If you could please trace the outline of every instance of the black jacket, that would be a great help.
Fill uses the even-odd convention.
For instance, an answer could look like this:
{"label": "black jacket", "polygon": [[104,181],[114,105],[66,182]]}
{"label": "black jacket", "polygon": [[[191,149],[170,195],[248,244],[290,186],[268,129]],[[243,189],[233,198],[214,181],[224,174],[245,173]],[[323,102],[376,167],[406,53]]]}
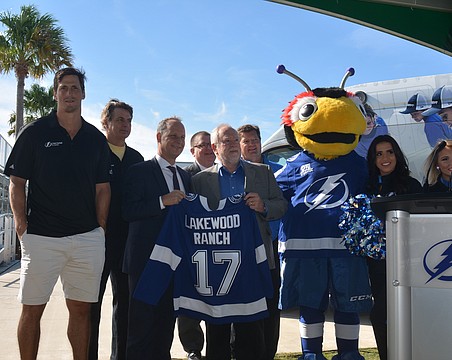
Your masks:
{"label": "black jacket", "polygon": [[440,179],[441,178],[438,178],[436,183],[428,187],[429,188],[425,191],[428,193],[434,193],[445,192],[443,193],[449,192],[449,187],[442,183]]}
{"label": "black jacket", "polygon": [[122,198],[124,178],[129,167],[134,164],[144,161],[143,156],[137,151],[127,146],[122,161],[110,150],[110,176],[111,198],[109,213],[107,221],[106,236],[106,262],[114,269],[121,270],[122,266],[124,250],[128,232],[128,223],[122,218]]}
{"label": "black jacket", "polygon": [[375,183],[370,183],[368,187],[368,194],[372,195],[389,196],[408,194],[422,193],[422,187],[418,180],[410,176],[406,179],[405,190],[402,192],[397,192],[396,187],[396,179],[393,172],[391,174],[379,177],[379,181]]}
{"label": "black jacket", "polygon": [[[167,214],[169,208],[161,209],[159,197],[168,193],[169,190],[157,159],[155,157],[150,160],[131,166],[125,178],[123,196],[123,216],[129,223],[129,231],[126,244],[123,266],[123,272],[129,274],[129,280],[137,282],[148,260]],[[178,166],[178,172],[182,179],[186,192],[190,192],[190,175]]]}

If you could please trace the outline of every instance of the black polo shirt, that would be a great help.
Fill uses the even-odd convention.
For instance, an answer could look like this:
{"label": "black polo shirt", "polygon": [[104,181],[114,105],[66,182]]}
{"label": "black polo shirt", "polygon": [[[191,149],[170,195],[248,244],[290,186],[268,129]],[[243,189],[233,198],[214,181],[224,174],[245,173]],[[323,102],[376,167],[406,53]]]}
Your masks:
{"label": "black polo shirt", "polygon": [[118,270],[122,269],[123,256],[128,233],[128,223],[122,218],[122,204],[124,177],[129,167],[136,163],[144,161],[143,157],[139,152],[132,148],[126,146],[125,152],[122,161],[110,150],[110,176],[111,198],[110,207],[107,221],[106,232],[106,261],[111,268]]}
{"label": "black polo shirt", "polygon": [[96,184],[109,182],[109,170],[110,162],[109,149],[104,135],[92,125],[82,119],[82,127],[72,140],[67,132],[57,121],[56,111],[51,114],[39,119],[25,127],[18,137],[7,162],[4,173],[8,176],[12,175],[29,180],[27,207],[28,233],[54,237],[62,237],[90,231],[99,226],[97,221],[95,201]]}

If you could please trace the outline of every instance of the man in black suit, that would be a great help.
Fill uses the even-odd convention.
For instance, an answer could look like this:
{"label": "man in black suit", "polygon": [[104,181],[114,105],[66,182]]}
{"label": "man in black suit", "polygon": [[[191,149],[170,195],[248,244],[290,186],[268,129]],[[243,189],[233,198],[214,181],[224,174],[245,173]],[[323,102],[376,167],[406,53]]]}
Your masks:
{"label": "man in black suit", "polygon": [[102,301],[105,292],[107,281],[110,276],[113,298],[111,360],[125,359],[126,348],[129,300],[128,277],[122,271],[123,254],[128,232],[128,223],[123,220],[121,213],[122,192],[125,173],[130,166],[144,160],[143,156],[137,151],[126,145],[125,140],[130,135],[132,123],[133,109],[129,104],[112,98],[105,106],[101,115],[101,124],[106,133],[106,137],[110,150],[110,176],[111,198],[110,207],[107,222],[105,246],[106,250],[104,267],[101,280],[98,302],[91,304],[91,322],[89,352],[89,360],[98,360],[98,343]]}
{"label": "man in black suit", "polygon": [[177,158],[183,150],[185,143],[185,129],[180,119],[176,117],[172,117],[162,120],[157,126],[157,154],[153,159],[132,166],[127,173],[124,189],[124,200],[123,213],[124,217],[129,223],[129,231],[124,258],[123,271],[128,274],[130,295],[128,337],[127,344],[127,360],[148,359],[171,360],[170,351],[172,343],[175,323],[172,295],[172,286],[169,287],[156,306],[152,306],[134,299],[133,294],[134,290],[153,248],[168,211],[168,207],[179,203],[189,190],[190,175],[181,168],[174,166]]}
{"label": "man in black suit", "polygon": [[191,138],[190,143],[190,151],[196,160],[191,164],[183,169],[193,175],[212,166],[215,160],[215,155],[211,147],[210,134],[206,131],[199,131],[194,134]]}
{"label": "man in black suit", "polygon": [[[190,318],[182,315],[178,317],[178,322],[177,322],[180,341],[184,349],[188,353],[187,360],[201,360],[201,354],[204,344],[204,334],[199,319]],[[190,150],[196,161],[183,169],[192,175],[193,175],[212,166],[215,160],[215,155],[211,147],[210,134],[206,131],[198,131],[191,137],[190,144]]]}

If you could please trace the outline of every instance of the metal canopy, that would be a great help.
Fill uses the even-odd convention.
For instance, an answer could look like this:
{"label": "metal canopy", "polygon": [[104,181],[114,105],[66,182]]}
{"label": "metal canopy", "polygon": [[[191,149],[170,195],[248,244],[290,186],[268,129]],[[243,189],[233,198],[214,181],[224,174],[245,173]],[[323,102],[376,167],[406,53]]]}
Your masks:
{"label": "metal canopy", "polygon": [[268,0],[277,3],[293,6],[346,20],[394,35],[414,42],[436,50],[452,57],[452,0],[295,0],[291,1],[281,0]]}

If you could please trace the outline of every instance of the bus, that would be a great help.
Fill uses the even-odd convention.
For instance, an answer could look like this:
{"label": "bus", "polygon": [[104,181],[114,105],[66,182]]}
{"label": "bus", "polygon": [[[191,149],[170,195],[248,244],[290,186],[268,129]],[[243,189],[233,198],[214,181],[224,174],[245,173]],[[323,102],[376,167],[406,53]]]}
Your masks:
{"label": "bus", "polygon": [[[383,119],[387,126],[389,134],[396,139],[408,160],[411,175],[416,178],[422,183],[424,182],[424,162],[432,148],[427,139],[424,129],[425,125],[424,121],[417,122],[412,119],[410,114],[399,113],[405,110],[409,99],[416,94],[421,94],[430,101],[435,90],[444,85],[448,86],[452,85],[452,73],[435,75],[400,79],[367,83],[349,86],[344,88],[359,96],[363,102],[369,104],[378,116]],[[285,138],[283,125],[263,143],[262,151],[268,156],[269,160],[283,165],[289,157],[299,152],[299,150],[291,148]],[[452,133],[452,128],[447,129]]]}

